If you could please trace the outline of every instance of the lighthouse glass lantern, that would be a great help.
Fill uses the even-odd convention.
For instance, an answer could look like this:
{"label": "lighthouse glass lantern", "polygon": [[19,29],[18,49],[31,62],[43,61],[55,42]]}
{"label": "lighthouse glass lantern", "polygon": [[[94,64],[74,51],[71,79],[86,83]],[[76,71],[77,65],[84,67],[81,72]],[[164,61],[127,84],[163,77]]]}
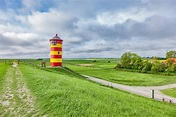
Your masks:
{"label": "lighthouse glass lantern", "polygon": [[62,66],[62,42],[63,40],[58,37],[56,33],[56,37],[55,35],[54,37],[50,39],[50,65],[51,67],[55,67]]}

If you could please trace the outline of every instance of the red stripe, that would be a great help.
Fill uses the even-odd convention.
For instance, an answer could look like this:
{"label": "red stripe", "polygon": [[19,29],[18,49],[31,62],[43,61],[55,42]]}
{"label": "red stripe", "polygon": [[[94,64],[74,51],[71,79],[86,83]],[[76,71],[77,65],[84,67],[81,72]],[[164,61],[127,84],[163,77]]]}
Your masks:
{"label": "red stripe", "polygon": [[50,66],[54,67],[57,66],[62,66],[62,62],[52,62],[51,61]]}
{"label": "red stripe", "polygon": [[58,47],[52,47],[51,46],[50,51],[62,51],[62,48]]}
{"label": "red stripe", "polygon": [[57,41],[58,44],[62,44],[62,41]]}
{"label": "red stripe", "polygon": [[50,55],[50,58],[62,58],[62,55]]}

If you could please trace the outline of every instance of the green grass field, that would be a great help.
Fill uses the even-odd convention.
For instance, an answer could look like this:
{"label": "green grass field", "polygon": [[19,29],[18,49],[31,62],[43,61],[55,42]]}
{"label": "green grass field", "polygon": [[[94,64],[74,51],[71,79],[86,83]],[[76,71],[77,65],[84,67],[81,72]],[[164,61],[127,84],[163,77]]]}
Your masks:
{"label": "green grass field", "polygon": [[[176,75],[174,76],[168,76],[160,74],[161,75],[151,74],[147,74],[143,73],[133,72],[122,70],[115,70],[113,69],[120,60],[120,59],[115,58],[113,59],[64,59],[63,62],[63,66],[65,66],[78,73],[92,76],[103,79],[113,82],[123,84],[137,86],[150,86],[154,85],[156,86],[174,83],[176,83]],[[47,63],[47,66],[49,66],[49,61],[48,59],[40,60],[36,60],[32,59],[34,60],[25,60],[25,63],[34,66],[41,66],[41,62],[44,61],[48,62]],[[83,66],[86,65],[88,66]]]}
{"label": "green grass field", "polygon": [[73,65],[85,64],[89,64],[92,66],[90,67],[103,68],[110,68],[108,69],[114,68],[119,60],[120,59],[114,58],[115,59],[111,58],[113,59],[76,59],[66,60],[68,59],[64,60],[63,59],[63,64],[66,65],[70,64]]}
{"label": "green grass field", "polygon": [[4,76],[9,66],[10,65],[7,65],[0,63],[0,95],[2,92],[2,84],[4,81]]}
{"label": "green grass field", "polygon": [[[101,116],[105,116],[110,117],[114,116],[119,117],[123,117],[127,116],[134,117],[150,117],[148,116],[155,117],[174,117],[176,113],[176,106],[172,104],[165,103],[156,101],[124,92],[99,85],[86,80],[85,78],[78,77],[60,69],[49,69],[43,70],[32,67],[31,66],[21,65],[20,68],[23,74],[28,87],[31,90],[32,94],[36,96],[37,105],[40,109],[42,114],[40,115],[57,116],[73,116],[77,117],[82,116],[94,116],[92,117]],[[56,70],[59,72],[55,74]]]}
{"label": "green grass field", "polygon": [[[128,116],[133,117],[149,117],[147,116],[156,117],[162,116],[167,117],[174,117],[176,113],[176,105],[161,102],[153,100],[143,97],[132,94],[122,91],[100,85],[101,84],[94,83],[78,75],[70,73],[60,68],[43,68],[37,67],[32,64],[21,63],[17,68],[13,68],[8,65],[0,64],[0,72],[1,84],[0,86],[7,86],[2,90],[8,89],[9,85],[12,92],[15,96],[13,100],[8,100],[12,103],[12,107],[18,110],[20,106],[22,109],[19,113],[20,115],[29,116],[35,115],[36,116],[73,116],[78,117],[83,116],[87,117],[91,116],[95,117],[98,116],[113,117],[111,116],[120,117],[124,117]],[[28,90],[30,90],[31,95],[27,99],[29,98],[29,100],[21,99],[18,96],[18,88],[24,88],[23,86],[24,82],[27,86]],[[32,111],[32,113],[26,113],[25,109],[32,104],[27,105],[22,101],[30,101],[30,97],[36,97],[32,102],[33,108],[35,107],[35,111]],[[91,68],[94,69],[99,69],[108,70],[112,68],[107,68],[105,64],[105,66],[101,67],[98,64],[93,67],[86,67],[83,70]],[[0,114],[1,113],[8,108],[5,106],[0,106]],[[12,77],[13,84],[10,85],[9,82]],[[75,61],[75,66],[73,63],[72,65],[80,68]],[[4,115],[7,116],[13,116],[9,115],[10,111]],[[8,85],[3,83],[5,78]],[[4,76],[8,70],[9,75]],[[39,61],[33,61],[37,63]],[[29,91],[26,95],[29,95]],[[3,96],[5,93],[3,91]]]}
{"label": "green grass field", "polygon": [[169,88],[171,89],[167,89],[160,91],[165,94],[176,98],[176,88]]}
{"label": "green grass field", "polygon": [[[93,62],[89,60],[72,60],[64,61],[64,66],[68,67],[69,68],[78,73],[92,76],[110,81],[117,83],[129,85],[140,86],[156,86],[168,84],[176,83],[176,76],[167,76],[163,75],[149,74],[134,72],[119,70],[112,69],[115,67],[115,66],[117,62],[115,59],[110,63],[108,63],[108,60],[104,59],[106,60],[97,60],[97,62]],[[81,66],[85,64],[91,64],[91,66]]]}

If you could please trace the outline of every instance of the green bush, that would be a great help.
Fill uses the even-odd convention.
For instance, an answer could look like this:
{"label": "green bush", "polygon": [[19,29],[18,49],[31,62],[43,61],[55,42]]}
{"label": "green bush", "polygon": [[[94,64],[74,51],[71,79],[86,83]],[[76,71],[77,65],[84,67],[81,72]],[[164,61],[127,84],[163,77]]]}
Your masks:
{"label": "green bush", "polygon": [[142,60],[142,58],[138,55],[135,53],[128,52],[124,53],[121,57],[121,63],[117,63],[116,67],[115,67],[116,69],[121,68],[130,69],[132,71],[137,71],[145,73],[157,73],[161,72],[170,73],[176,73],[176,64],[174,64],[173,60],[167,60],[167,62],[160,62],[156,60],[152,62],[147,60]]}

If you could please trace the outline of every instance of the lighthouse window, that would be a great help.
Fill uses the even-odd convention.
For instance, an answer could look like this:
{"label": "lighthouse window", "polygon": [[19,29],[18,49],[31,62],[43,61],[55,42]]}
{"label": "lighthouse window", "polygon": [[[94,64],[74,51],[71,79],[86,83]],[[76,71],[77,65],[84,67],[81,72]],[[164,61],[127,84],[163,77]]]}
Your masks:
{"label": "lighthouse window", "polygon": [[60,54],[60,52],[57,53]]}
{"label": "lighthouse window", "polygon": [[57,42],[56,41],[52,41],[52,45],[56,45]]}

